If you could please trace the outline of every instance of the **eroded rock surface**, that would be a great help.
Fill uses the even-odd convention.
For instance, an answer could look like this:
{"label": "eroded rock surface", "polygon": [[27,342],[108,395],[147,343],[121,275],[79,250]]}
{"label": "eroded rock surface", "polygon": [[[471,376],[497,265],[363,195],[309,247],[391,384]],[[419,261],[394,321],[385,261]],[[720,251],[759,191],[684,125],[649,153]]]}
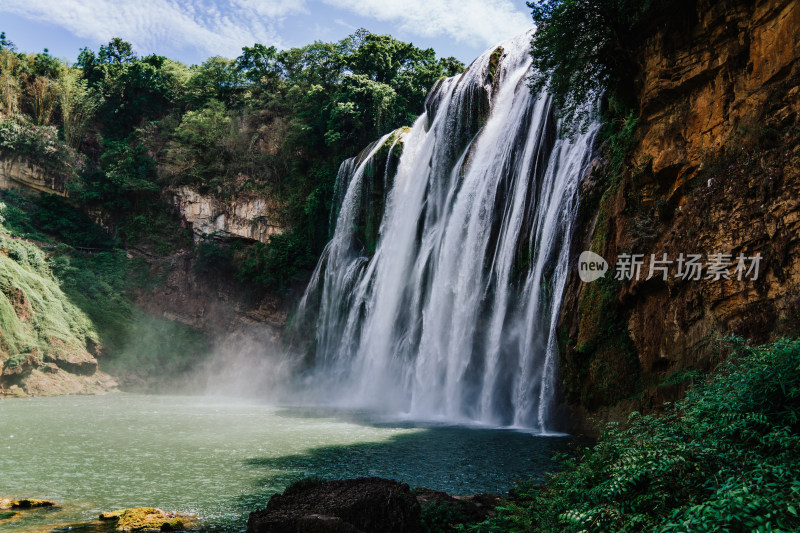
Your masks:
{"label": "eroded rock surface", "polygon": [[[576,258],[582,250],[593,250],[611,263],[610,278],[621,254],[642,254],[644,259],[639,280],[580,283],[576,264],[567,286],[559,328],[564,392],[578,423],[590,417],[623,419],[632,410],[647,410],[665,401],[674,401],[691,384],[692,370],[709,371],[724,355],[716,339],[723,335],[735,334],[757,342],[800,331],[800,117],[800,3],[788,0],[749,2],[741,0],[699,1],[681,33],[655,35],[642,47],[638,126],[628,171],[600,197],[607,161],[597,160],[581,185],[582,202],[596,195],[584,205],[573,250]],[[758,279],[706,279],[706,270],[697,281],[675,278],[679,254],[701,254],[704,265],[712,254],[726,254],[734,261],[740,255],[762,257]],[[648,280],[651,254],[673,260],[667,281],[657,275]]]}

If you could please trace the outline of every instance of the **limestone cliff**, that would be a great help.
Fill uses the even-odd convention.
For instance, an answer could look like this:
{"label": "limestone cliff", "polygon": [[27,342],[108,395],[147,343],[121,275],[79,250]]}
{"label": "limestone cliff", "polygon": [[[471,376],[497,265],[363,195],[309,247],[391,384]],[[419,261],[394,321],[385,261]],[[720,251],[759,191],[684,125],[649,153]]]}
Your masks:
{"label": "limestone cliff", "polygon": [[29,190],[65,196],[66,179],[63,174],[47,171],[30,160],[20,156],[13,157],[0,157],[0,189],[16,189]]}
{"label": "limestone cliff", "polygon": [[179,187],[165,192],[166,201],[176,207],[184,221],[192,230],[196,238],[211,236],[226,238],[243,238],[267,243],[269,236],[283,233],[286,229],[279,207],[275,202],[265,197],[254,195],[242,195],[226,200],[210,195],[201,194],[188,187]]}
{"label": "limestone cliff", "polygon": [[[779,334],[800,332],[800,142],[800,43],[800,3],[791,0],[733,1],[701,1],[696,4],[696,17],[685,24],[680,34],[653,34],[641,47],[637,127],[624,175],[613,184],[604,176],[610,147],[604,145],[582,188],[583,208],[574,255],[591,248],[611,264],[611,273],[598,283],[582,284],[575,269],[568,285],[560,323],[564,393],[578,421],[590,415],[608,418],[677,398],[696,372],[711,369],[719,359],[716,340],[720,335],[735,334],[760,342]],[[715,279],[683,280],[672,270],[666,281],[659,275],[647,280],[652,254],[661,259],[665,253],[674,261],[682,254],[724,254],[733,257],[762,255],[758,280]],[[643,255],[640,280],[613,280],[614,267],[622,253]]]}
{"label": "limestone cliff", "polygon": [[136,289],[133,294],[135,303],[149,314],[162,317],[205,332],[211,337],[245,329],[252,326],[264,326],[276,335],[280,334],[287,321],[290,296],[278,295],[238,284],[227,271],[201,272],[197,267],[195,255],[188,249],[165,256],[149,256],[137,251],[128,252],[144,258],[150,266],[152,277],[160,280],[154,287]]}

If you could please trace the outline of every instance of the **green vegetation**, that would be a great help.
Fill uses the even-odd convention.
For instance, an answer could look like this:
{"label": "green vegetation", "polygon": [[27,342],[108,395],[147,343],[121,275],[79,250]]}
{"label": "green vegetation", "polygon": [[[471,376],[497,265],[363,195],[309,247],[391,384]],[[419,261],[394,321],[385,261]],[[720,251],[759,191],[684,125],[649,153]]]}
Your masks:
{"label": "green vegetation", "polygon": [[260,44],[245,48],[237,59],[215,57],[191,67],[157,55],[138,57],[130,44],[116,37],[97,51],[82,49],[74,66],[65,65],[48,54],[20,54],[5,36],[0,41],[0,149],[4,154],[25,156],[46,167],[68,169],[66,189],[83,207],[105,215],[119,244],[144,246],[160,254],[191,244],[162,201],[165,189],[188,185],[199,192],[225,198],[243,194],[266,194],[282,208],[282,222],[292,230],[264,246],[257,244],[231,255],[240,279],[273,289],[284,288],[311,268],[329,237],[330,204],[339,163],[382,134],[412,122],[423,109],[425,96],[439,78],[460,72],[465,66],[453,58],[438,59],[432,49],[421,49],[387,36],[361,30],[337,43],[316,42],[304,47],[280,51]]}
{"label": "green vegetation", "polygon": [[573,130],[587,127],[597,116],[596,101],[604,94],[605,106],[612,117],[624,117],[635,104],[636,78],[639,73],[635,51],[640,43],[657,28],[683,22],[693,12],[693,3],[687,0],[658,1],[654,0],[534,0],[527,3],[537,29],[532,40],[531,51],[534,67],[530,85],[535,93],[547,87],[566,122]]}
{"label": "green vegetation", "polygon": [[5,361],[5,365],[11,368],[17,367],[29,356],[39,357],[60,350],[65,346],[84,350],[89,342],[99,343],[98,334],[91,321],[66,295],[56,280],[46,256],[39,247],[31,243],[7,237],[9,230],[3,224],[7,218],[6,205],[0,203],[0,291],[0,359]]}
{"label": "green vegetation", "polygon": [[79,211],[57,196],[51,195],[37,199],[20,195],[11,191],[2,191],[0,207],[0,330],[0,358],[9,367],[16,367],[30,355],[42,359],[57,351],[70,348],[94,351],[99,355],[100,367],[134,384],[150,380],[158,385],[155,375],[170,379],[188,369],[208,352],[208,341],[199,333],[185,326],[162,319],[148,316],[130,302],[129,292],[133,287],[144,288],[152,277],[143,261],[128,258],[124,250],[114,247],[114,240]]}
{"label": "green vegetation", "polygon": [[482,532],[503,531],[797,531],[800,527],[800,463],[796,460],[800,444],[800,340],[783,340],[756,348],[732,337],[724,342],[733,353],[715,374],[689,392],[684,400],[669,406],[664,414],[645,416],[633,413],[625,426],[609,424],[597,443],[574,456],[560,458],[561,471],[548,476],[543,485],[533,481],[519,485],[511,502],[500,510],[500,515],[469,530]]}

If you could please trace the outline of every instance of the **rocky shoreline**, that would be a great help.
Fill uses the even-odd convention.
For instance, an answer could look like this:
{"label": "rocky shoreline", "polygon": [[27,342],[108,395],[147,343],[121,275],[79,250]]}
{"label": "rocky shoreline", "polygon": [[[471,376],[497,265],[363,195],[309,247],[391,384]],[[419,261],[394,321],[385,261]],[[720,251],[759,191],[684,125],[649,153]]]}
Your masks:
{"label": "rocky shoreline", "polygon": [[[139,531],[143,532],[162,531],[200,530],[200,525],[198,517],[190,514],[170,512],[151,507],[139,507],[106,512],[99,514],[98,519],[79,523],[44,526],[36,531],[70,531],[75,530],[94,533],[103,533],[117,531]],[[50,500],[34,499],[13,500],[8,498],[0,498],[0,528],[4,525],[13,525],[14,520],[19,520],[33,513],[39,513],[61,509],[56,503]]]}
{"label": "rocky shoreline", "polygon": [[[411,489],[408,484],[384,478],[367,477],[326,481],[310,478],[298,481],[271,497],[266,508],[250,512],[246,533],[417,533],[449,530],[460,524],[474,524],[496,515],[495,509],[505,501],[499,495],[483,494],[467,496],[453,496],[443,492],[420,488]],[[79,523],[44,527],[42,531],[62,531],[75,530],[95,533],[121,531],[204,531],[202,517],[147,507],[139,507],[101,513],[98,519]],[[28,514],[60,508],[54,501],[32,499],[14,500],[0,497],[0,527]]]}

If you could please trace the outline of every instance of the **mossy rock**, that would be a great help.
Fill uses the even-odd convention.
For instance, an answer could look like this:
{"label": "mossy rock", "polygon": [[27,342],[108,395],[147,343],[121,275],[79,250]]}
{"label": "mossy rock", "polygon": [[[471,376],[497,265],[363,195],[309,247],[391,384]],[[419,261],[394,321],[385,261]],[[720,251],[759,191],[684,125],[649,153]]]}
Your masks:
{"label": "mossy rock", "polygon": [[504,51],[503,47],[499,46],[492,52],[490,57],[489,66],[487,74],[487,79],[491,85],[494,83],[498,68]]}
{"label": "mossy rock", "polygon": [[186,522],[190,517],[164,511],[160,509],[151,507],[140,507],[138,508],[123,509],[99,514],[99,519],[105,521],[116,521],[116,531],[177,531],[185,529]]}
{"label": "mossy rock", "polygon": [[12,501],[11,508],[16,509],[28,509],[37,508],[52,507],[56,504],[53,501],[40,499],[24,499]]}

